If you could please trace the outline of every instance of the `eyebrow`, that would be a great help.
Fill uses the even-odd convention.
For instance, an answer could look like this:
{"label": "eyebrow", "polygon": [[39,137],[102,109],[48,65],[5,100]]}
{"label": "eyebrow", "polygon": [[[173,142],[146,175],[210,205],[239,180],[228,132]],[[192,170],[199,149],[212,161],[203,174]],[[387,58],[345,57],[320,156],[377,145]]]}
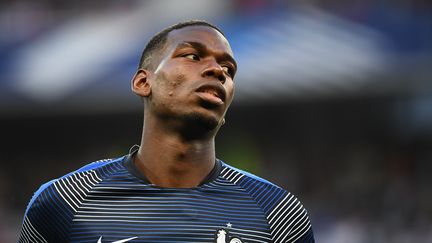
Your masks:
{"label": "eyebrow", "polygon": [[[176,46],[176,50],[177,48],[192,47],[200,52],[208,53],[208,51],[207,47],[203,43],[190,41],[191,42],[184,42],[180,43]],[[237,70],[237,64],[234,58],[229,54],[225,52],[221,55],[222,59],[230,61],[235,67]]]}

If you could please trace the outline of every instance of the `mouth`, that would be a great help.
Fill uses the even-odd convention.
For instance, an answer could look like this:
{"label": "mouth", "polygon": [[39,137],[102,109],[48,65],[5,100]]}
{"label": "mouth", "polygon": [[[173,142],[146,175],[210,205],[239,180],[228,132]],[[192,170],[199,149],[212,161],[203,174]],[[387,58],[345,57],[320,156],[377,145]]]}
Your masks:
{"label": "mouth", "polygon": [[203,85],[199,87],[196,91],[200,96],[203,99],[211,103],[213,103],[219,105],[223,104],[225,102],[226,94],[226,93],[224,89],[221,85],[214,84],[210,84],[212,85],[206,84],[208,85]]}

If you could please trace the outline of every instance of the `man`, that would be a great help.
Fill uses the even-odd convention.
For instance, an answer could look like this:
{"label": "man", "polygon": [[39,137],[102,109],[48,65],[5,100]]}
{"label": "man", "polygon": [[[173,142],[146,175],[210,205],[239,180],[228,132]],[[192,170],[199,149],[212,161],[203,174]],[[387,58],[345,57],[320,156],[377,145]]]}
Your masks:
{"label": "man", "polygon": [[216,27],[204,21],[188,21],[169,27],[153,37],[144,50],[138,70],[132,80],[132,91],[143,99],[144,107],[144,121],[141,146],[124,157],[95,162],[42,186],[34,195],[26,211],[19,242],[117,242],[225,242],[315,242],[307,213],[298,200],[288,192],[258,177],[229,166],[215,157],[214,137],[224,122],[224,116],[233,98],[234,90],[233,80],[236,70],[236,64],[229,44],[223,33]]}

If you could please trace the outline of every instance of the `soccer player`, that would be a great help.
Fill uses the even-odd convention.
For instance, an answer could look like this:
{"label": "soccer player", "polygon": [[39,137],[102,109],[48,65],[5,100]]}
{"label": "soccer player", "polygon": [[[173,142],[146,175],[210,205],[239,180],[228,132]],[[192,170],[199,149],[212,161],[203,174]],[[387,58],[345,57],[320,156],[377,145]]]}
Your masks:
{"label": "soccer player", "polygon": [[216,158],[214,140],[217,132],[224,122],[224,116],[233,98],[234,90],[234,78],[237,66],[230,45],[220,29],[204,21],[187,21],[168,27],[153,37],[144,49],[138,69],[132,80],[132,91],[141,98],[144,105],[144,119],[141,146],[123,157],[94,162],[76,171],[42,185],[32,198],[25,213],[19,242],[86,242],[90,243],[157,242],[220,242],[224,243],[255,242],[314,242],[312,228],[306,211],[300,202],[289,192],[261,178],[235,168]]}

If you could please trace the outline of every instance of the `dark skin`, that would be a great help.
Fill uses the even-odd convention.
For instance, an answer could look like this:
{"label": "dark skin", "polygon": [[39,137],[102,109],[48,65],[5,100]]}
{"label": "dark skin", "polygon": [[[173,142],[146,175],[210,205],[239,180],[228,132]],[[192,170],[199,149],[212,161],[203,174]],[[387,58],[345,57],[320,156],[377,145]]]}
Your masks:
{"label": "dark skin", "polygon": [[139,69],[133,78],[132,83],[132,89],[134,93],[142,97],[144,102],[144,121],[141,145],[134,159],[134,163],[151,183],[163,188],[192,188],[199,185],[215,166],[215,145],[214,140],[219,128],[223,125],[225,113],[232,101],[234,92],[234,85],[233,80],[236,69],[236,64],[229,44],[225,37],[215,29],[205,26],[188,26],[169,33],[164,48],[152,57],[151,61],[155,64],[153,70]]}

